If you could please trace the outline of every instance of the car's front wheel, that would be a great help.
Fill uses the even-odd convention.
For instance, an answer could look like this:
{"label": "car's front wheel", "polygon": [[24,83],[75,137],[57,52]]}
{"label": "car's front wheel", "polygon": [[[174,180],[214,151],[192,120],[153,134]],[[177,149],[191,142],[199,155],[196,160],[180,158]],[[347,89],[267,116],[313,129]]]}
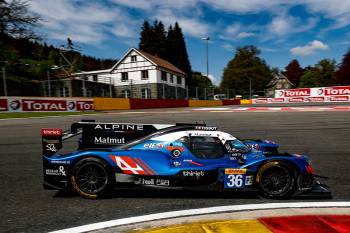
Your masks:
{"label": "car's front wheel", "polygon": [[87,158],[79,161],[73,168],[71,179],[71,183],[74,191],[75,191],[81,196],[85,198],[94,199],[100,197],[104,194],[110,189],[112,180],[108,167],[105,162],[99,159],[95,158]]}
{"label": "car's front wheel", "polygon": [[265,164],[259,169],[256,180],[259,188],[263,196],[271,198],[286,198],[290,196],[295,190],[296,185],[295,178],[296,173],[294,168],[289,164],[277,161],[273,161]]}

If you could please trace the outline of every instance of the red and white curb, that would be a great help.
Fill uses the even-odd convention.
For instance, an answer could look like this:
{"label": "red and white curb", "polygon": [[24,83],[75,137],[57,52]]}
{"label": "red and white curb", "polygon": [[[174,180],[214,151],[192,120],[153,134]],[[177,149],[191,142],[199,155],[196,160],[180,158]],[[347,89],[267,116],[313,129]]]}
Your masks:
{"label": "red and white curb", "polygon": [[286,203],[277,203],[255,204],[235,205],[227,206],[223,206],[204,208],[175,211],[152,214],[134,217],[125,218],[107,221],[85,225],[51,232],[49,233],[78,233],[104,229],[105,228],[116,227],[125,225],[145,222],[150,221],[166,219],[199,215],[213,214],[227,212],[232,212],[254,210],[267,210],[271,209],[292,208],[318,208],[341,207],[350,207],[350,202],[288,202]]}
{"label": "red and white curb", "polygon": [[273,112],[288,111],[300,112],[309,111],[350,111],[350,106],[305,106],[301,107],[244,107],[224,108],[201,108],[193,109],[193,111],[197,111],[218,112],[236,112],[253,111],[257,112],[262,111],[264,112],[269,111]]}

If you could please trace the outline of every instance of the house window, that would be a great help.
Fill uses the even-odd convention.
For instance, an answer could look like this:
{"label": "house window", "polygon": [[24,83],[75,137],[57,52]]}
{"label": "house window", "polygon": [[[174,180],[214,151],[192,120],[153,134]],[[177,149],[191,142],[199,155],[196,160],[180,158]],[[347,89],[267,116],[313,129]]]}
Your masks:
{"label": "house window", "polygon": [[144,99],[149,99],[151,95],[150,89],[146,88],[142,88],[141,91],[141,98]]}
{"label": "house window", "polygon": [[177,76],[177,84],[182,85],[182,80],[181,76]]}
{"label": "house window", "polygon": [[141,79],[143,80],[147,80],[149,78],[148,71],[149,70],[142,70],[141,73]]}
{"label": "house window", "polygon": [[121,81],[124,82],[128,81],[128,73],[126,72],[122,72],[121,74],[122,78],[121,76]]}
{"label": "house window", "polygon": [[95,75],[97,74],[93,75],[93,81],[96,82],[97,82],[97,75]]}
{"label": "house window", "polygon": [[167,73],[165,71],[161,71],[161,80],[163,81],[167,81]]}
{"label": "house window", "polygon": [[132,56],[131,57],[131,62],[136,62],[137,61],[137,57],[138,56],[134,55]]}
{"label": "house window", "polygon": [[170,83],[174,83],[174,76],[172,74],[170,77]]}
{"label": "house window", "polygon": [[130,90],[126,89],[124,90],[122,90],[122,96],[125,98],[130,98],[131,94]]}

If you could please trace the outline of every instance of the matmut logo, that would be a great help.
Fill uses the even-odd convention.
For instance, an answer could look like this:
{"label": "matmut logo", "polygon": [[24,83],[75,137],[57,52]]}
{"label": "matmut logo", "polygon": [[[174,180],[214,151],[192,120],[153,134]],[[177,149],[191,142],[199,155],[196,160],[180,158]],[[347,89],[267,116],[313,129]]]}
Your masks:
{"label": "matmut logo", "polygon": [[295,97],[310,96],[311,92],[311,89],[309,88],[302,88],[300,89],[295,89],[283,90],[280,92],[280,96],[283,97]]}
{"label": "matmut logo", "polygon": [[324,95],[328,96],[335,95],[350,95],[350,86],[338,86],[340,87],[336,87],[324,88]]}

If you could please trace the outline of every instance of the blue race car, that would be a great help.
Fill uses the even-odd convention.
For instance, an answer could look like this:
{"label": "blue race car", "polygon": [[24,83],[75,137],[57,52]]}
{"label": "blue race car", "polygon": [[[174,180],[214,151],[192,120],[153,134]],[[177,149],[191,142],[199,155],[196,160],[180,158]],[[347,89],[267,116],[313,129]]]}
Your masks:
{"label": "blue race car", "polygon": [[[256,191],[267,198],[286,198],[294,196],[313,196],[332,197],[326,186],[315,180],[316,176],[307,156],[303,155],[283,153],[278,153],[278,144],[265,140],[240,140],[229,134],[203,124],[178,124],[172,125],[154,124],[102,123],[91,121],[83,121],[72,124],[70,131],[64,132],[60,129],[50,128],[42,129],[44,188],[48,189],[63,190],[71,189],[84,198],[97,198],[102,196],[113,188],[155,188],[226,191]],[[62,147],[62,142],[77,135],[81,135],[78,145],[78,150],[65,154],[57,154]]]}

